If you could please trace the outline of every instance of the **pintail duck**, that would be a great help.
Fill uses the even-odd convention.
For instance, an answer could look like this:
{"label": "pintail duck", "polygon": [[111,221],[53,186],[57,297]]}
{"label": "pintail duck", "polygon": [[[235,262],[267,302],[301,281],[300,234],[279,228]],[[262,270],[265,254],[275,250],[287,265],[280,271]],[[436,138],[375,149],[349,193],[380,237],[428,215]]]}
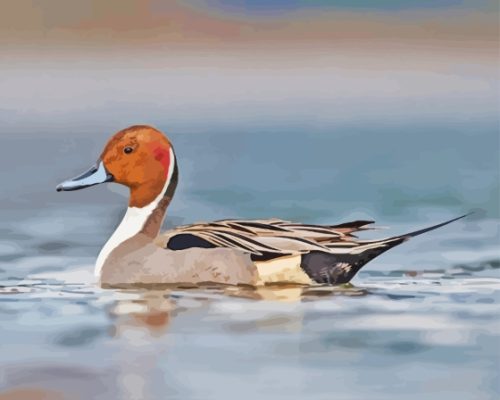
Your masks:
{"label": "pintail duck", "polygon": [[101,250],[96,263],[96,275],[103,286],[143,284],[213,283],[260,285],[273,282],[305,284],[340,284],[349,282],[364,265],[377,256],[410,238],[443,226],[465,216],[409,233],[380,240],[359,240],[353,233],[368,229],[372,221],[356,221],[335,225],[300,224],[278,219],[252,220],[229,219],[178,227],[159,235],[160,229],[178,182],[178,166],[172,144],[162,132],[149,126],[132,126],[117,133],[109,140],[96,164],[86,172],[57,186],[57,191],[73,191],[106,182],[114,182],[127,186],[130,190],[129,205],[121,223]]}

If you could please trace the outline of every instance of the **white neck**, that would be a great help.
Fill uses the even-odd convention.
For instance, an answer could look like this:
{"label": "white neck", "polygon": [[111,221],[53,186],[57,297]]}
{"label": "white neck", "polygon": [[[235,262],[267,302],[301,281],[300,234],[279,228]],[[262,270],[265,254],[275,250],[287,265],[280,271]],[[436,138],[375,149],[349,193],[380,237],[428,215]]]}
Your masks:
{"label": "white neck", "polygon": [[128,207],[126,212],[120,224],[106,243],[101,250],[98,256],[95,267],[95,276],[99,277],[104,264],[112,251],[122,243],[142,231],[146,222],[158,205],[165,194],[171,181],[172,176],[175,166],[175,157],[172,148],[170,148],[170,161],[167,178],[163,188],[159,195],[149,204],[143,207]]}

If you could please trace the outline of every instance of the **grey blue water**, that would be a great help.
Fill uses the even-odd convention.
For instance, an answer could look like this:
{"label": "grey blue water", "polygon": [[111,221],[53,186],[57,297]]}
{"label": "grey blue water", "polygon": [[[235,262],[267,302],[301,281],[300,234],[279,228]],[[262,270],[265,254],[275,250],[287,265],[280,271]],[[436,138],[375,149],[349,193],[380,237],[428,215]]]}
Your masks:
{"label": "grey blue water", "polygon": [[500,357],[499,152],[498,121],[493,118],[404,120],[396,119],[326,124],[312,120],[267,122],[263,120],[241,121],[198,123],[157,118],[152,122],[169,134],[179,159],[180,182],[164,226],[228,217],[256,218],[275,217],[313,223],[338,223],[359,218],[375,219],[378,225],[391,227],[365,234],[370,237],[402,233],[473,211],[472,216],[403,244],[366,265],[350,285],[337,288],[269,287],[259,289],[220,287],[103,290],[93,283],[93,262],[102,245],[118,223],[126,205],[126,191],[112,184],[69,193],[56,193],[55,184],[88,168],[96,159],[109,135],[133,122],[133,115],[121,118],[73,119],[62,114],[52,121],[32,119],[16,126],[16,119],[5,111],[0,154],[0,390],[20,397],[27,391],[74,399],[255,399],[495,399],[500,395]]}

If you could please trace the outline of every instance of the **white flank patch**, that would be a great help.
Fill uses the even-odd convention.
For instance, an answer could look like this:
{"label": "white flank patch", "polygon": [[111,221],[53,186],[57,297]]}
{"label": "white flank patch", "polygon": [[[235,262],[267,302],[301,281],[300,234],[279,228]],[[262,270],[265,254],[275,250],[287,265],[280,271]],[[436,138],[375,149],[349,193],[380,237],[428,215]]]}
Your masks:
{"label": "white flank patch", "polygon": [[300,254],[295,256],[287,256],[274,259],[269,261],[255,262],[258,272],[261,284],[270,283],[289,282],[303,284],[311,284],[312,280],[311,279],[300,266],[301,260]]}
{"label": "white flank patch", "polygon": [[170,183],[175,165],[175,158],[172,147],[169,149],[170,161],[167,178],[163,188],[159,195],[149,204],[142,208],[136,207],[128,207],[126,212],[120,224],[101,250],[97,259],[94,273],[96,277],[100,276],[102,268],[109,254],[118,246],[122,243],[140,232],[143,228],[145,223],[151,214],[157,207],[159,203],[164,196]]}

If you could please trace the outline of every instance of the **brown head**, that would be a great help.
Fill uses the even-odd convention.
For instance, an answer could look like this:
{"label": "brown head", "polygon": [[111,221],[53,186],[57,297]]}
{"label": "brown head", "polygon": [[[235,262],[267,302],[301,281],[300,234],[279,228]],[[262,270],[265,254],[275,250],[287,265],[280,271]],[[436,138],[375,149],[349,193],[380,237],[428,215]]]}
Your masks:
{"label": "brown head", "polygon": [[114,182],[122,184],[130,188],[130,197],[129,206],[142,208],[153,202],[163,192],[172,195],[177,181],[177,169],[175,157],[171,143],[163,133],[153,127],[140,125],[127,128],[117,133],[109,140],[96,164],[86,172],[57,186],[57,191],[77,190],[105,182]]}

